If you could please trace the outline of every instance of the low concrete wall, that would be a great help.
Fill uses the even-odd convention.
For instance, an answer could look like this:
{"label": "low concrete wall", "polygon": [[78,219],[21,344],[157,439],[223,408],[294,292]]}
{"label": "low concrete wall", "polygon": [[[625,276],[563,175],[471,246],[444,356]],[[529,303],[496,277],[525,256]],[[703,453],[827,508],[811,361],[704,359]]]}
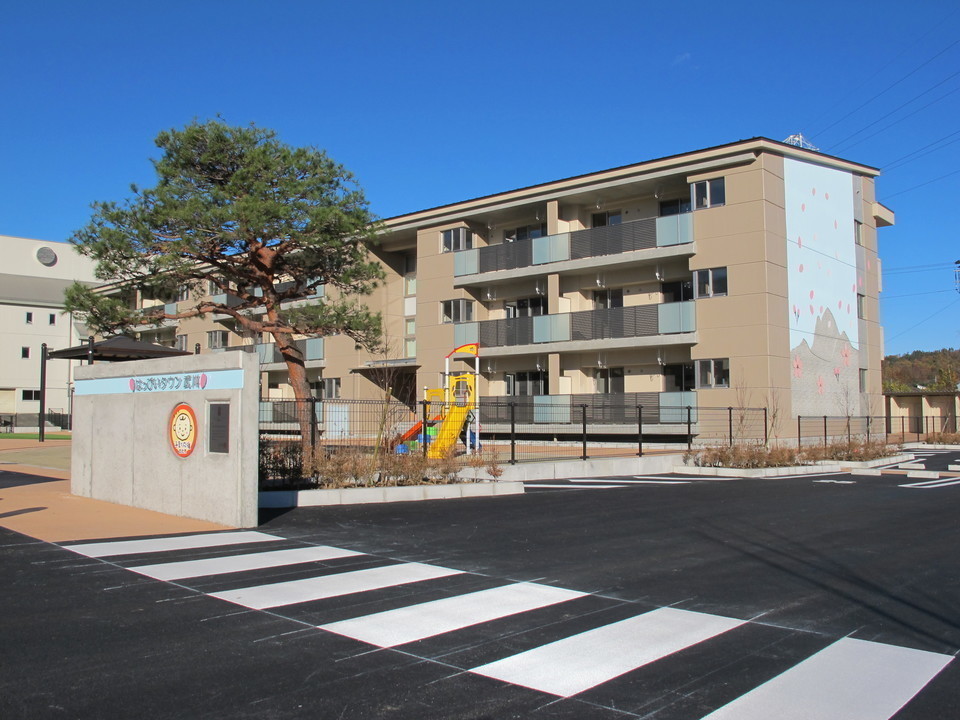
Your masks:
{"label": "low concrete wall", "polygon": [[[643,457],[606,458],[561,460],[549,462],[519,463],[513,466],[508,463],[499,464],[504,472],[497,478],[501,481],[523,481],[596,477],[619,475],[659,474],[673,472],[675,466],[679,464],[680,454],[669,454],[647,455]],[[460,472],[460,476],[467,479],[494,480],[486,468],[466,468]]]}
{"label": "low concrete wall", "polygon": [[260,508],[280,508],[394,502],[403,502],[474,497],[486,497],[504,495],[523,494],[524,490],[522,483],[516,482],[479,482],[477,483],[456,483],[444,485],[426,485],[408,486],[303,490],[297,491],[265,491],[260,493]]}
{"label": "low concrete wall", "polygon": [[257,525],[258,407],[259,385],[257,355],[245,353],[222,353],[77,367],[76,372],[72,458],[72,492],[77,495],[238,527],[249,527]]}

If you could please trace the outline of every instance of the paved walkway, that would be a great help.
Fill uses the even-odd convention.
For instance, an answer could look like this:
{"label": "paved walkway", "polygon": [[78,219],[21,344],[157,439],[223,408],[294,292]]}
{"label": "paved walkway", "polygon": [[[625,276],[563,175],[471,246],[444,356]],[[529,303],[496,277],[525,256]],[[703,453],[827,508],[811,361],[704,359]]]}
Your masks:
{"label": "paved walkway", "polygon": [[54,542],[94,539],[103,539],[224,530],[225,526],[209,522],[171,516],[160,513],[72,495],[70,491],[70,440],[48,440],[42,443],[36,440],[0,437],[0,526],[42,540]]}

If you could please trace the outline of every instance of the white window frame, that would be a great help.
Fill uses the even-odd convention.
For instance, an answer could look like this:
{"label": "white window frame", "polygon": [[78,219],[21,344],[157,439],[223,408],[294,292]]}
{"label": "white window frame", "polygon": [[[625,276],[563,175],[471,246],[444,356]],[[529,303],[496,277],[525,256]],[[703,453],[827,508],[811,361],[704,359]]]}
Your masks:
{"label": "white window frame", "polygon": [[229,347],[229,331],[225,330],[214,330],[207,332],[207,345],[208,349],[224,349]]}
{"label": "white window frame", "polygon": [[[728,276],[726,267],[703,269],[694,271],[693,286],[695,299],[715,297],[722,297],[728,295]],[[715,291],[715,277],[719,276],[722,272],[724,291]],[[706,288],[705,294],[700,292],[702,274],[706,276],[705,284]]]}
{"label": "white window frame", "polygon": [[56,313],[49,313],[48,316],[48,325],[53,326],[57,325],[57,317]]}
{"label": "white window frame", "polygon": [[184,334],[179,334],[175,336],[175,341],[174,346],[177,350],[184,351],[188,351],[188,335]]}
{"label": "white window frame", "polygon": [[34,314],[32,311],[26,311],[25,314],[25,324],[29,324],[27,325],[33,324]]}
{"label": "white window frame", "polygon": [[706,209],[725,205],[725,177],[721,177],[695,182],[690,184],[691,200],[691,207],[695,210]]}
{"label": "white window frame", "polygon": [[473,301],[465,299],[457,299],[455,300],[447,300],[441,302],[441,323],[444,324],[469,322],[473,322]]}
{"label": "white window frame", "polygon": [[468,227],[458,227],[442,231],[441,234],[441,248],[442,252],[454,252],[473,248],[473,233]]}
{"label": "white window frame", "polygon": [[723,388],[729,388],[730,371],[729,358],[718,358],[714,359],[695,360],[695,377],[696,387],[700,389]]}
{"label": "white window frame", "polygon": [[866,316],[866,311],[865,304],[866,299],[865,295],[858,293],[857,296],[857,311],[858,319],[863,320],[867,319]]}

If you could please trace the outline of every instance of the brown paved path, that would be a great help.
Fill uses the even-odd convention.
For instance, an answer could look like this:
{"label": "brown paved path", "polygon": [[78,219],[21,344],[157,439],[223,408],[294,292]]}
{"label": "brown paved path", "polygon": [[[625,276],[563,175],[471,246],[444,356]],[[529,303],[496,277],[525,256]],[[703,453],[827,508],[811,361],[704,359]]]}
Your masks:
{"label": "brown paved path", "polygon": [[224,530],[225,526],[203,521],[171,516],[160,513],[72,495],[70,491],[69,456],[70,440],[48,440],[42,444],[35,440],[11,439],[0,438],[0,526],[39,539],[54,542]]}

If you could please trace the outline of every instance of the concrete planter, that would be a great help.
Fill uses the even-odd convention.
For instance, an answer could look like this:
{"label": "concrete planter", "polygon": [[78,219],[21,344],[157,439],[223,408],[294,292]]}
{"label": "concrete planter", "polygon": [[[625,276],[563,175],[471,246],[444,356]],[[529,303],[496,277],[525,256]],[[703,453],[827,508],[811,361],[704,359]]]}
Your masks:
{"label": "concrete planter", "polygon": [[518,482],[474,482],[443,485],[426,485],[329,489],[317,489],[294,491],[260,491],[259,496],[259,508],[281,508],[395,502],[405,502],[473,497],[488,497],[523,493],[523,484]]}
{"label": "concrete planter", "polygon": [[673,472],[689,475],[742,478],[747,477],[753,478],[772,477],[787,475],[811,475],[842,471],[838,463],[801,466],[795,466],[760,468],[701,467],[680,465],[675,467]]}

